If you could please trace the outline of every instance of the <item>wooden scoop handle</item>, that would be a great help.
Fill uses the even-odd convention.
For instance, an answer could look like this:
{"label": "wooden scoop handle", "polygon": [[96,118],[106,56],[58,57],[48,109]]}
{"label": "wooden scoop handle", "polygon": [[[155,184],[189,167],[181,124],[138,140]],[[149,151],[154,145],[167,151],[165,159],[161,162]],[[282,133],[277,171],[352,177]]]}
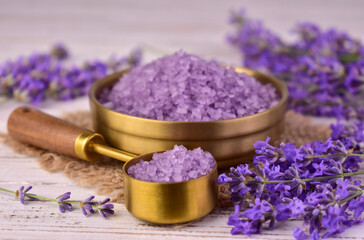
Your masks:
{"label": "wooden scoop handle", "polygon": [[36,146],[45,149],[53,151],[73,157],[78,157],[78,156],[75,150],[75,144],[77,137],[85,130],[75,125],[49,115],[30,107],[24,106],[15,109],[9,117],[7,125],[9,134],[15,139],[21,142]]}

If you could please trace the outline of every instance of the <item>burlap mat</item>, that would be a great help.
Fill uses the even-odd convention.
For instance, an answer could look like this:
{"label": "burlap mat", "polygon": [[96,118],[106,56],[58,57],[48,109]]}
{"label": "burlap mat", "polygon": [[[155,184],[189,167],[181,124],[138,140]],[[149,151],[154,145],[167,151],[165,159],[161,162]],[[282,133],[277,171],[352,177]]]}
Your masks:
{"label": "burlap mat", "polygon": [[[16,152],[37,157],[37,161],[44,170],[51,172],[63,172],[78,185],[86,187],[95,187],[97,194],[110,196],[114,202],[123,202],[123,190],[122,163],[111,159],[105,158],[99,161],[93,162],[88,162],[33,147],[29,145],[18,142],[12,139],[9,135],[0,133],[0,139],[6,145],[10,147]],[[310,117],[303,116],[292,111],[287,111],[285,121],[285,130],[281,138],[273,144],[278,146],[280,142],[292,142],[299,146],[305,143],[315,140],[324,141],[328,139],[330,135],[330,127],[323,125],[313,125]],[[88,112],[77,112],[65,114],[63,118],[66,120],[82,127],[91,129],[90,117]],[[227,186],[219,186],[219,207],[226,207],[230,205],[229,199],[229,195]]]}

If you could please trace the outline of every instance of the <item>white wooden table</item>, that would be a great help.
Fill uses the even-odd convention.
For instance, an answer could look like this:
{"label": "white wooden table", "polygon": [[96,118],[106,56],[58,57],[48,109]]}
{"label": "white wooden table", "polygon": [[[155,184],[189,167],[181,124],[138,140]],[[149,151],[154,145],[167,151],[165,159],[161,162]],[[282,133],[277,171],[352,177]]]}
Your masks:
{"label": "white wooden table", "polygon": [[[364,14],[364,1],[292,1],[288,0],[270,1],[195,1],[191,0],[177,1],[160,0],[156,1],[81,1],[77,0],[57,1],[18,1],[0,0],[0,62],[34,51],[46,51],[53,42],[63,41],[70,47],[76,62],[97,57],[105,59],[112,53],[122,54],[143,43],[147,43],[164,49],[171,52],[181,49],[209,58],[219,59],[229,64],[240,64],[240,58],[238,53],[224,42],[225,33],[230,28],[227,23],[229,10],[244,5],[251,16],[263,19],[269,27],[289,39],[288,30],[295,22],[309,19],[324,26],[337,26],[364,40]],[[231,212],[227,210],[216,210],[204,218],[181,228],[155,226],[138,220],[129,214],[122,204],[115,204],[116,215],[105,220],[98,216],[84,217],[79,209],[63,214],[59,213],[56,204],[32,202],[22,206],[11,194],[0,193],[0,239],[162,239],[213,239],[246,238],[246,236],[230,236],[230,227],[226,226],[227,217]],[[9,147],[0,144],[0,186],[15,190],[21,185],[33,185],[35,194],[53,197],[68,191],[72,191],[72,199],[83,199],[93,194],[94,189],[79,187],[62,174],[52,174],[41,170],[34,158],[14,153]],[[58,116],[63,112],[89,109],[88,100],[84,97],[71,102],[47,102],[41,106],[42,110]],[[280,223],[275,231],[265,231],[260,235],[255,235],[254,239],[292,239],[292,228],[301,224],[299,222]],[[11,111],[20,104],[14,101],[8,101],[0,104],[0,131],[5,132],[7,119]],[[356,226],[337,237],[348,239],[364,239],[363,226]],[[157,57],[161,54],[148,49],[146,56],[146,61]],[[104,196],[97,196],[99,200]]]}

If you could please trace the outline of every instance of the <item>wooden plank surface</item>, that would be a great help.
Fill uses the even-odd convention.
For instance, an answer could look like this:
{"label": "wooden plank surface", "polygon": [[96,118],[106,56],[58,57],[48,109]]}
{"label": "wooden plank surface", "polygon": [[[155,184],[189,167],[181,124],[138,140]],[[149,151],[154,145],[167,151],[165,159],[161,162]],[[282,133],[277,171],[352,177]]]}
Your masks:
{"label": "wooden plank surface", "polygon": [[[75,62],[96,57],[106,59],[112,52],[120,55],[141,44],[146,43],[164,49],[160,51],[147,50],[146,59],[151,60],[161,55],[163,51],[172,52],[179,49],[184,49],[208,58],[215,58],[230,64],[239,64],[240,60],[238,53],[224,42],[225,33],[230,29],[227,24],[229,10],[244,5],[251,15],[264,20],[268,26],[289,39],[288,30],[295,22],[309,19],[324,26],[337,26],[350,32],[359,38],[364,40],[363,16],[364,1],[292,1],[288,0],[268,1],[195,1],[191,0],[177,1],[158,0],[154,1],[95,1],[78,0],[56,1],[36,1],[32,0],[10,1],[0,0],[0,62],[37,50],[46,50],[53,42],[62,41],[69,45]],[[226,222],[230,211],[218,209],[204,218],[182,227],[157,226],[140,221],[131,216],[122,204],[116,204],[116,215],[106,220],[96,216],[84,217],[77,207],[74,212],[61,214],[53,203],[30,202],[23,206],[10,194],[0,192],[0,239],[140,239],[244,239],[246,236],[231,236]],[[15,190],[21,185],[33,185],[36,194],[53,197],[68,191],[72,191],[72,199],[83,199],[93,194],[94,188],[81,188],[61,173],[49,173],[42,170],[33,158],[15,153],[5,146],[0,144],[0,186]],[[59,116],[62,112],[88,109],[88,99],[84,97],[71,102],[47,102],[41,106],[41,110]],[[253,239],[292,239],[291,229],[301,223],[293,221],[278,225],[275,231],[265,231],[260,235],[255,235]],[[6,122],[9,114],[19,103],[12,101],[5,101],[0,104],[0,131],[6,131]],[[360,225],[356,226],[337,237],[347,239],[364,239]],[[97,195],[98,200],[104,198]]]}

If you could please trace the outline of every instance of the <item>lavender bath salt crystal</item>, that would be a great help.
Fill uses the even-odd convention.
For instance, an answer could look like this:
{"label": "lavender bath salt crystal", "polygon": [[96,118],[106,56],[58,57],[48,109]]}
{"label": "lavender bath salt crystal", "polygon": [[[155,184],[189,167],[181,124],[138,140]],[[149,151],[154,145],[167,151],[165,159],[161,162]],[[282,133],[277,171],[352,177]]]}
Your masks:
{"label": "lavender bath salt crystal", "polygon": [[216,163],[214,158],[210,153],[199,148],[192,150],[187,150],[183,145],[179,146],[175,145],[173,149],[162,153],[154,153],[151,161],[144,161],[142,160],[138,163],[129,167],[128,172],[129,175],[137,179],[150,182],[179,182],[194,179],[205,175],[212,171]]}
{"label": "lavender bath salt crystal", "polygon": [[266,110],[277,104],[280,98],[272,84],[262,84],[252,77],[244,73],[238,73],[232,68],[228,69],[218,64],[214,61],[206,61],[197,56],[180,51],[172,55],[164,57],[145,65],[136,67],[126,74],[115,84],[111,90],[105,90],[100,97],[100,102],[106,107],[119,112],[139,117],[161,120],[178,121],[208,121],[229,119],[252,115]]}

